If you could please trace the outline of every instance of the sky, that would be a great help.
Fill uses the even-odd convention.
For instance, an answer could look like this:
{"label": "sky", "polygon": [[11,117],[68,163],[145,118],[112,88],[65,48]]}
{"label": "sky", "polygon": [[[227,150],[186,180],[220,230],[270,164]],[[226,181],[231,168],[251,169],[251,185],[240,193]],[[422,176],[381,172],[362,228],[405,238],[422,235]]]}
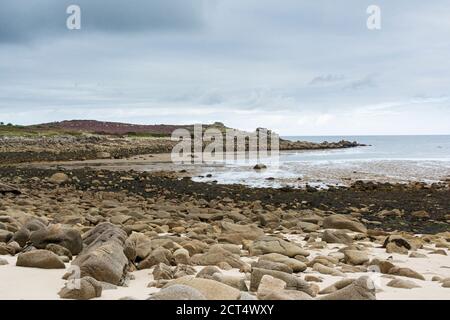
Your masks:
{"label": "sky", "polygon": [[[267,127],[283,135],[365,135],[388,134],[450,134],[450,2],[446,0],[423,1],[419,0],[182,0],[39,0],[0,0],[0,121],[18,124],[29,124],[72,119],[90,119],[147,124],[182,124],[223,122],[228,126],[245,130]],[[81,10],[81,30],[69,30],[66,25],[68,5],[77,4]],[[376,4],[381,10],[381,30],[369,30],[366,23],[369,16],[366,8]]]}

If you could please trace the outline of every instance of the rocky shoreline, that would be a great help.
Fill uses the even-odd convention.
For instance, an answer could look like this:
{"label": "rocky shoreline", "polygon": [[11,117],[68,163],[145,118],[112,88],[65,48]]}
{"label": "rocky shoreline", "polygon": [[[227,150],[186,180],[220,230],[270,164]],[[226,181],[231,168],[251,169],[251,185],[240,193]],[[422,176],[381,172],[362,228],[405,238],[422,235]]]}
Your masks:
{"label": "rocky shoreline", "polygon": [[[6,136],[0,136],[0,164],[11,164],[35,162],[70,161],[77,161],[101,159],[124,159],[139,155],[152,154],[170,153],[177,142],[169,140],[171,138],[148,138],[122,137],[102,135],[73,135],[69,136],[27,137],[16,136],[12,137]],[[280,139],[280,150],[314,150],[337,149],[357,147],[364,145],[353,142],[346,141],[315,143],[300,141],[290,141]]]}
{"label": "rocky shoreline", "polygon": [[0,287],[11,282],[14,276],[29,277],[29,289],[0,288],[0,298],[31,296],[40,278],[50,283],[47,292],[41,288],[40,298],[53,299],[187,299],[191,300],[214,299],[229,300],[280,299],[285,300],[340,299],[445,298],[450,296],[450,260],[448,253],[450,246],[449,183],[399,185],[356,182],[351,187],[326,190],[304,189],[261,189],[193,182],[189,178],[173,172],[148,173],[89,169],[57,170],[10,166],[0,168],[0,270]]}

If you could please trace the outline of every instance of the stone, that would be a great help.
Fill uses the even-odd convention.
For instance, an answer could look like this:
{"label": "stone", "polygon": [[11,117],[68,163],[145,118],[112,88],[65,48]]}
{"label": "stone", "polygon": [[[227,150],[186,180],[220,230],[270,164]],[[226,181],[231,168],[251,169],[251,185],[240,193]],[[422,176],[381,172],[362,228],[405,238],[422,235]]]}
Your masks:
{"label": "stone", "polygon": [[72,255],[71,251],[64,247],[57,244],[49,243],[44,249],[52,252],[61,257],[61,256],[65,256],[69,258],[70,259],[72,259]]}
{"label": "stone", "polygon": [[394,253],[407,255],[409,250],[402,246],[398,246],[395,242],[391,242],[386,245],[386,252],[389,253]]}
{"label": "stone", "polygon": [[430,214],[426,211],[425,210],[421,210],[419,211],[415,211],[411,213],[411,216],[415,217],[413,218],[421,219],[425,219],[430,218]]}
{"label": "stone", "polygon": [[275,278],[269,275],[264,275],[261,279],[260,283],[257,290],[257,298],[261,300],[265,300],[265,298],[269,295],[273,294],[275,292],[280,292],[286,289],[286,282],[280,279]]}
{"label": "stone", "polygon": [[267,166],[263,164],[257,164],[252,168],[255,170],[262,170],[267,168]]}
{"label": "stone", "polygon": [[96,155],[96,158],[101,159],[107,159],[111,158],[111,154],[109,152],[101,151],[100,153],[99,151]]}
{"label": "stone", "polygon": [[347,278],[340,280],[335,283],[332,285],[327,287],[319,292],[319,294],[327,294],[335,292],[341,289],[346,287],[351,284],[356,280],[354,279]]}
{"label": "stone", "polygon": [[417,252],[411,252],[409,255],[410,258],[426,258],[428,257],[424,254]]}
{"label": "stone", "polygon": [[389,270],[388,274],[407,277],[421,280],[425,280],[424,276],[413,270],[409,268],[403,267],[394,267],[390,269]]}
{"label": "stone", "polygon": [[241,294],[239,300],[251,300],[249,301],[257,300],[257,298],[253,295],[248,292],[241,292]]}
{"label": "stone", "polygon": [[213,280],[220,282],[235,288],[241,291],[248,291],[247,285],[246,285],[244,277],[231,275],[227,275],[220,273],[217,273],[213,274],[212,279]]}
{"label": "stone", "polygon": [[148,300],[202,300],[206,300],[206,297],[198,290],[190,286],[183,285],[177,284],[163,289],[158,292],[152,294]]}
{"label": "stone", "polygon": [[353,242],[353,238],[346,233],[345,231],[341,230],[332,231],[330,230],[325,230],[322,234],[321,239],[327,243],[351,244]]}
{"label": "stone", "polygon": [[304,281],[313,282],[322,282],[324,281],[320,278],[316,276],[312,275],[306,275],[304,279],[306,280]]}
{"label": "stone", "polygon": [[64,173],[60,172],[53,174],[49,179],[50,182],[56,184],[61,184],[68,181],[69,179],[68,175]]}
{"label": "stone", "polygon": [[3,258],[0,258],[0,266],[7,265],[9,264],[7,260]]}
{"label": "stone", "polygon": [[241,225],[223,221],[218,224],[222,231],[221,235],[218,238],[219,242],[224,242],[236,244],[241,245],[243,240],[255,240],[259,238],[264,235],[264,231],[260,228],[255,225],[249,224],[245,225]]}
{"label": "stone", "polygon": [[65,265],[63,261],[54,253],[50,251],[44,250],[33,250],[19,254],[17,259],[16,266],[26,267],[30,267],[46,269],[64,269]]}
{"label": "stone", "polygon": [[79,231],[75,229],[63,227],[63,226],[59,224],[55,224],[45,228],[42,228],[31,233],[30,237],[30,241],[32,245],[39,249],[44,249],[49,244],[56,244],[66,248],[74,255],[79,254],[83,248],[83,241],[81,235]]}
{"label": "stone", "polygon": [[311,288],[311,284],[294,275],[278,271],[262,269],[257,268],[253,268],[251,273],[250,286],[250,291],[257,292],[260,282],[264,275],[269,275],[275,278],[282,280],[286,283],[286,289],[302,291],[312,296],[315,295]]}
{"label": "stone", "polygon": [[240,298],[241,292],[237,289],[217,281],[211,280],[210,279],[196,278],[191,276],[187,276],[177,279],[173,280],[164,286],[164,288],[168,288],[174,285],[183,285],[188,286],[197,290],[208,300],[236,300]]}
{"label": "stone", "polygon": [[447,256],[447,254],[445,250],[443,249],[436,249],[438,250],[434,250],[429,253],[432,254],[437,254]]}
{"label": "stone", "polygon": [[367,228],[360,222],[350,217],[344,215],[336,214],[324,218],[322,227],[326,229],[344,229],[357,232],[363,233],[367,233]]}
{"label": "stone", "polygon": [[387,283],[387,286],[397,288],[407,289],[420,288],[420,286],[413,282],[414,281],[399,279],[394,279]]}
{"label": "stone", "polygon": [[268,260],[261,260],[261,258],[256,262],[252,263],[252,267],[253,267],[270,270],[274,270],[289,273],[293,273],[293,271],[290,267],[283,263],[276,262]]}
{"label": "stone", "polygon": [[189,252],[187,249],[181,248],[179,249],[177,249],[173,254],[173,258],[176,264],[186,264],[184,265],[190,264],[190,259]]}
{"label": "stone", "polygon": [[4,243],[0,243],[0,255],[14,255],[15,253],[15,251],[8,245]]}
{"label": "stone", "polygon": [[81,277],[89,276],[99,281],[106,282],[115,285],[120,285],[126,274],[126,268],[128,264],[128,259],[124,252],[124,244],[127,237],[125,231],[110,223],[102,223],[90,230],[83,235],[84,241],[86,246],[80,254],[73,260],[72,265],[80,267]]}
{"label": "stone", "polygon": [[263,298],[260,300],[313,300],[313,298],[305,292],[292,290],[283,290],[281,291],[275,291],[268,294]]}
{"label": "stone", "polygon": [[132,261],[140,262],[146,258],[150,254],[153,249],[151,239],[144,234],[136,232],[132,232],[130,236],[126,239],[125,244],[125,250],[127,253],[127,257]]}
{"label": "stone", "polygon": [[91,277],[84,277],[79,280],[75,279],[68,281],[62,289],[57,293],[62,299],[66,299],[87,300],[95,298],[100,297],[102,293],[102,284],[98,281]]}
{"label": "stone", "polygon": [[174,273],[171,267],[163,263],[158,263],[160,264],[156,265],[153,271],[153,276],[154,280],[170,280],[173,278],[174,274]]}
{"label": "stone", "polygon": [[128,260],[123,251],[123,247],[115,242],[111,241],[103,244],[85,253],[81,252],[71,264],[80,266],[81,275],[82,277],[86,276],[90,276],[99,281],[107,282],[115,285],[119,285],[125,273],[125,269],[128,263]]}
{"label": "stone", "polygon": [[322,300],[376,300],[375,289],[375,285],[371,279],[367,276],[363,276],[353,281],[350,285],[349,285],[335,292],[329,294],[318,299]]}
{"label": "stone", "polygon": [[387,248],[387,245],[390,243],[394,243],[396,246],[406,248],[404,249],[408,249],[406,251],[413,249],[411,242],[408,241],[408,240],[401,236],[397,235],[391,235],[387,237],[386,238],[383,244],[383,248]]}
{"label": "stone", "polygon": [[450,279],[445,279],[442,283],[442,287],[445,288],[450,288]]}
{"label": "stone", "polygon": [[362,251],[354,250],[345,250],[344,252],[345,258],[345,262],[350,264],[353,265],[360,265],[364,264],[369,261],[369,257],[367,253]]}
{"label": "stone", "polygon": [[297,224],[297,226],[301,228],[303,232],[309,233],[318,231],[320,228],[320,226],[316,224],[308,222],[303,221],[299,221]]}
{"label": "stone", "polygon": [[222,273],[220,269],[215,266],[206,266],[195,276],[199,278],[211,279],[215,273]]}
{"label": "stone", "polygon": [[180,278],[189,275],[196,275],[197,273],[196,269],[191,266],[188,265],[178,264],[173,271],[174,275],[173,276],[174,279]]}
{"label": "stone", "polygon": [[372,268],[374,267],[378,267],[379,271],[380,272],[384,274],[388,274],[390,270],[391,269],[395,267],[395,265],[389,261],[387,260],[380,260],[376,258],[369,263],[369,264]]}
{"label": "stone", "polygon": [[12,238],[12,241],[17,241],[15,242],[19,243],[20,247],[24,247],[27,243],[29,240],[31,233],[27,228],[23,227],[14,233],[14,234]]}
{"label": "stone", "polygon": [[253,242],[249,249],[251,256],[257,256],[270,253],[276,253],[290,257],[293,257],[297,255],[305,256],[305,257],[309,256],[309,252],[303,249],[299,246],[293,243],[284,240],[279,238],[268,236],[264,236]]}
{"label": "stone", "polygon": [[219,264],[224,262],[228,264],[233,268],[238,268],[245,267],[248,263],[243,262],[238,255],[234,254],[229,251],[222,248],[218,246],[214,246],[207,252],[203,254],[197,254],[191,257],[190,262],[196,265],[204,265],[202,266],[214,265],[218,266]]}
{"label": "stone", "polygon": [[13,232],[8,231],[6,230],[0,229],[0,242],[2,242],[6,243],[10,241],[11,240],[13,236]]}
{"label": "stone", "polygon": [[140,270],[144,269],[148,269],[160,263],[166,264],[167,265],[171,265],[172,257],[172,253],[168,249],[161,247],[159,247],[152,251],[149,256],[138,264],[138,269]]}
{"label": "stone", "polygon": [[320,263],[315,263],[313,267],[313,270],[318,272],[322,274],[345,277],[345,274],[340,271],[330,267],[324,265]]}
{"label": "stone", "polygon": [[[287,256],[281,254],[275,253],[268,253],[270,254],[265,254],[261,256],[260,256],[258,261],[270,261],[284,264],[285,265],[294,272],[302,272],[306,270],[308,266],[304,263],[296,259],[287,257]],[[284,270],[279,270],[282,271]]]}

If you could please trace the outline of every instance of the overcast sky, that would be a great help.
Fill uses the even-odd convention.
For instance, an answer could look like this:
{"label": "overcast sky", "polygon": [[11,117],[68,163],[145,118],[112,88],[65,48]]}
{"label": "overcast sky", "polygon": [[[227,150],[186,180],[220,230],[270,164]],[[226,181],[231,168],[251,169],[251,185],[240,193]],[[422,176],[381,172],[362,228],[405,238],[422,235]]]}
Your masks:
{"label": "overcast sky", "polygon": [[[221,121],[229,126],[249,130],[261,126],[273,129],[284,135],[433,134],[450,134],[450,0],[395,0],[350,0],[344,1],[320,0],[40,0],[0,0],[0,121],[27,124],[69,119],[91,119],[140,123],[191,123]],[[66,9],[71,3],[81,6],[81,30],[68,30],[66,26]],[[381,30],[368,30],[366,8],[373,3],[381,7]]]}

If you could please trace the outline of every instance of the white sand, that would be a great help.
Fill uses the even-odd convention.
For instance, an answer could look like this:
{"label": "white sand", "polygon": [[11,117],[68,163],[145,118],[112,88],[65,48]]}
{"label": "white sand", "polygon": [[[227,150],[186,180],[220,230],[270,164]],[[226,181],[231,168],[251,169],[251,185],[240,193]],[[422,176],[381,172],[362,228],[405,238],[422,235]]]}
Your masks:
{"label": "white sand", "polygon": [[[431,281],[432,276],[439,276],[443,278],[450,278],[450,256],[432,254],[426,249],[421,249],[417,251],[426,254],[428,258],[410,258],[405,255],[387,253],[381,248],[370,248],[368,251],[371,258],[377,257],[385,259],[392,257],[392,262],[397,266],[410,268],[420,273],[425,277],[427,281],[402,277],[395,277],[413,281],[422,288],[406,289],[399,289],[386,286],[390,279],[378,273],[371,273],[372,278],[377,286],[377,299],[383,300],[396,299],[443,299],[450,300],[450,288],[443,288],[440,283]],[[0,300],[16,299],[46,300],[59,299],[57,292],[63,287],[65,282],[62,277],[66,271],[62,269],[50,270],[20,267],[15,266],[16,257],[6,256],[0,256],[8,261],[8,265],[0,266]],[[104,290],[99,300],[112,300],[127,297],[138,299],[147,299],[150,294],[160,289],[147,287],[148,283],[153,281],[152,269],[133,272],[135,279],[130,281],[128,287],[120,287],[116,289]],[[307,274],[312,274],[324,279],[318,285],[322,289],[343,278],[320,274],[308,268],[306,272],[300,274],[301,278]],[[327,249],[316,250],[308,249],[311,253],[310,259],[318,255],[325,255],[336,251],[344,245],[329,245]],[[347,277],[356,278],[368,273],[346,273]],[[239,271],[235,268],[224,273],[238,275]],[[256,258],[243,258],[243,260],[249,262]],[[195,267],[198,271],[203,267]],[[297,241],[304,243],[297,238]]]}

